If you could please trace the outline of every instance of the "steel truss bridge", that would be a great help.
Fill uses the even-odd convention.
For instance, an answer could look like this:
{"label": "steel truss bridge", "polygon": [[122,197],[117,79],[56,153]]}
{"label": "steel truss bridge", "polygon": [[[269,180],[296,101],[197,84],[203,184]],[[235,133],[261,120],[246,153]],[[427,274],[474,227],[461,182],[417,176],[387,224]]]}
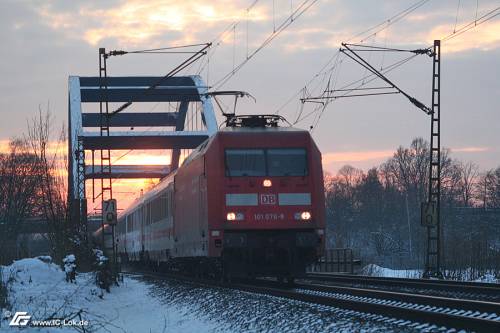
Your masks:
{"label": "steel truss bridge", "polygon": [[[87,204],[86,181],[98,179],[110,179],[127,178],[163,178],[178,167],[182,150],[195,148],[218,130],[212,103],[212,99],[208,94],[208,88],[199,76],[148,77],[109,77],[102,75],[97,77],[88,77],[70,76],[68,84],[69,94],[68,114],[69,118],[68,155],[68,196],[72,220],[86,224],[87,214]],[[158,166],[144,165],[114,165],[109,154],[109,166],[94,162],[94,151],[106,151],[134,149],[171,149],[171,164]],[[145,111],[133,112],[128,109],[118,113],[107,113],[108,103],[130,103],[132,102],[144,102],[148,103],[169,102],[176,105],[175,112],[149,112]],[[101,112],[83,112],[88,104],[100,105]],[[190,126],[187,116],[191,111],[191,117],[196,116],[202,126]],[[96,200],[104,191],[101,187],[101,193],[92,193],[92,200]],[[106,113],[102,112],[102,104],[106,102]],[[145,127],[149,130],[132,130]],[[88,164],[89,156],[92,156],[92,162]],[[106,126],[105,135],[102,127]]]}

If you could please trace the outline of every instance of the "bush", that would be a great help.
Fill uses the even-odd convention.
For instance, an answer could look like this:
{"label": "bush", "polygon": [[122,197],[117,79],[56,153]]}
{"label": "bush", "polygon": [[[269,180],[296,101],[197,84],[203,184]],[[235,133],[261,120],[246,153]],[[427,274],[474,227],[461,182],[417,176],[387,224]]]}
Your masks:
{"label": "bush", "polygon": [[109,259],[104,255],[103,251],[94,248],[95,259],[96,285],[102,289],[105,289],[109,294],[110,288],[113,278],[111,270],[109,263]]}

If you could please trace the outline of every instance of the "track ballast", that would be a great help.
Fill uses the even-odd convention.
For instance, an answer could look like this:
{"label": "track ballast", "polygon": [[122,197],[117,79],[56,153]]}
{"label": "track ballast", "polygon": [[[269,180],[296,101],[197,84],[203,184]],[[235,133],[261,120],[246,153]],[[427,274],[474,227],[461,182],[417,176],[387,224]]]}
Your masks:
{"label": "track ballast", "polygon": [[209,279],[202,279],[167,273],[137,272],[137,274],[156,279],[174,279],[212,287],[226,288],[295,300],[378,315],[385,317],[389,320],[401,320],[400,325],[417,328],[428,323],[441,327],[470,330],[480,332],[500,332],[500,303],[494,302],[464,299],[450,298],[436,296],[380,290],[326,285],[314,283],[297,283],[290,285],[268,280],[241,280],[230,282],[222,282]]}

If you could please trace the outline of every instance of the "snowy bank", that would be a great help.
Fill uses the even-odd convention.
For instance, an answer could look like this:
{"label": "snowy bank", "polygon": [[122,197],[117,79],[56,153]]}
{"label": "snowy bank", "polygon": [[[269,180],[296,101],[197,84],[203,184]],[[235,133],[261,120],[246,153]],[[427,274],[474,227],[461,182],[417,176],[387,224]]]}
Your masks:
{"label": "snowy bank", "polygon": [[[375,264],[369,264],[362,268],[361,274],[370,276],[383,277],[406,278],[422,278],[423,270],[413,269],[402,269],[398,270],[382,267]],[[480,278],[476,279],[470,278],[476,274],[472,274],[472,270],[470,269],[465,269],[458,272],[456,270],[452,271],[445,271],[443,272],[448,279],[455,280],[468,281],[490,283],[500,283],[499,279],[495,277],[494,273],[487,273],[483,274]]]}
{"label": "snowy bank", "polygon": [[[188,310],[164,305],[149,295],[149,288],[145,283],[126,277],[119,287],[113,287],[109,294],[95,286],[95,278],[93,273],[84,273],[76,275],[76,283],[67,283],[65,273],[59,266],[36,259],[24,259],[15,262],[9,266],[2,267],[3,281],[8,283],[9,296],[8,294],[9,309],[3,309],[0,324],[0,332],[11,332],[19,329],[9,325],[17,312],[26,312],[30,317],[27,327],[22,327],[22,332],[70,332],[83,331],[83,324],[86,332],[159,332],[172,331],[195,332],[205,331],[211,327],[205,322],[191,316]],[[49,324],[66,323],[67,327],[33,327],[39,320],[49,320]]]}
{"label": "snowy bank", "polygon": [[407,278],[420,278],[422,274],[422,270],[410,269],[403,269],[399,270],[391,269],[379,266],[375,264],[369,264],[362,268],[361,274],[366,275],[378,277],[384,277]]}

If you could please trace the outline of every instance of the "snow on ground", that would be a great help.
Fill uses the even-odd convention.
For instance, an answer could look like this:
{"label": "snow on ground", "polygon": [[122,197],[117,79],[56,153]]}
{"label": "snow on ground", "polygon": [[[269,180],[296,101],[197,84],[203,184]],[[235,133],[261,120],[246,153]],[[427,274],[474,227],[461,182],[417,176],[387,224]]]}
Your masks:
{"label": "snow on ground", "polygon": [[[74,285],[66,282],[64,273],[59,266],[36,259],[22,259],[2,268],[3,281],[8,281],[9,297],[9,311],[2,309],[0,323],[0,332],[21,331],[9,325],[14,313],[20,311],[27,312],[31,317],[32,324],[35,320],[73,318],[78,324],[81,320],[89,322],[84,332],[201,332],[210,330],[210,323],[190,315],[189,309],[161,304],[158,300],[149,296],[149,288],[145,283],[126,277],[119,287],[113,287],[110,294],[101,291],[94,283],[94,275],[90,273],[78,274]],[[22,332],[57,332],[61,333],[83,331],[79,326],[72,327],[68,326],[63,328],[45,327],[23,327]]]}
{"label": "snow on ground", "polygon": [[223,333],[253,332],[266,333],[316,333],[320,332],[345,333],[380,333],[403,332],[407,333],[420,332],[445,332],[449,330],[428,324],[416,323],[412,327],[403,320],[398,320],[378,315],[362,313],[354,311],[293,300],[280,297],[264,295],[217,287],[206,287],[173,280],[150,280],[151,292],[157,299],[161,299],[165,306],[177,306],[186,307],[199,318],[207,318],[215,327],[202,330],[196,333],[208,332]]}
{"label": "snow on ground", "polygon": [[494,276],[496,275],[490,274],[485,274],[480,278],[473,281],[475,282],[492,283],[500,283],[500,281],[499,279]]}
{"label": "snow on ground", "polygon": [[[398,269],[400,270],[391,269],[379,266],[375,264],[369,264],[362,269],[361,274],[366,275],[380,277],[410,278],[421,278],[423,271],[416,269]],[[484,273],[481,277],[477,279],[471,278],[473,276],[477,276],[477,274],[473,274],[471,269],[465,269],[459,272],[455,271],[444,271],[446,277],[450,279],[457,280],[478,282],[489,283],[500,283],[500,280],[492,273]]]}
{"label": "snow on ground", "polygon": [[410,269],[406,269],[396,270],[383,267],[379,266],[375,264],[369,264],[362,269],[362,274],[365,275],[380,277],[385,277],[408,278],[420,278],[422,274],[422,270]]}
{"label": "snow on ground", "polygon": [[[98,332],[131,332],[135,333],[174,332],[198,333],[209,332],[223,333],[236,332],[370,332],[445,332],[446,329],[424,324],[409,325],[403,321],[380,316],[307,303],[281,298],[216,287],[205,287],[177,281],[126,277],[119,287],[112,287],[110,295],[95,286],[93,273],[77,274],[76,283],[66,283],[65,274],[60,267],[45,259],[22,259],[2,269],[3,280],[8,282],[10,315],[5,311],[1,311],[0,332],[35,332],[39,333]],[[37,320],[52,318],[73,318],[77,323],[87,321],[88,325],[84,327],[35,327],[31,326],[22,328],[9,327],[13,314],[20,311],[26,312],[31,318],[31,325]]]}

